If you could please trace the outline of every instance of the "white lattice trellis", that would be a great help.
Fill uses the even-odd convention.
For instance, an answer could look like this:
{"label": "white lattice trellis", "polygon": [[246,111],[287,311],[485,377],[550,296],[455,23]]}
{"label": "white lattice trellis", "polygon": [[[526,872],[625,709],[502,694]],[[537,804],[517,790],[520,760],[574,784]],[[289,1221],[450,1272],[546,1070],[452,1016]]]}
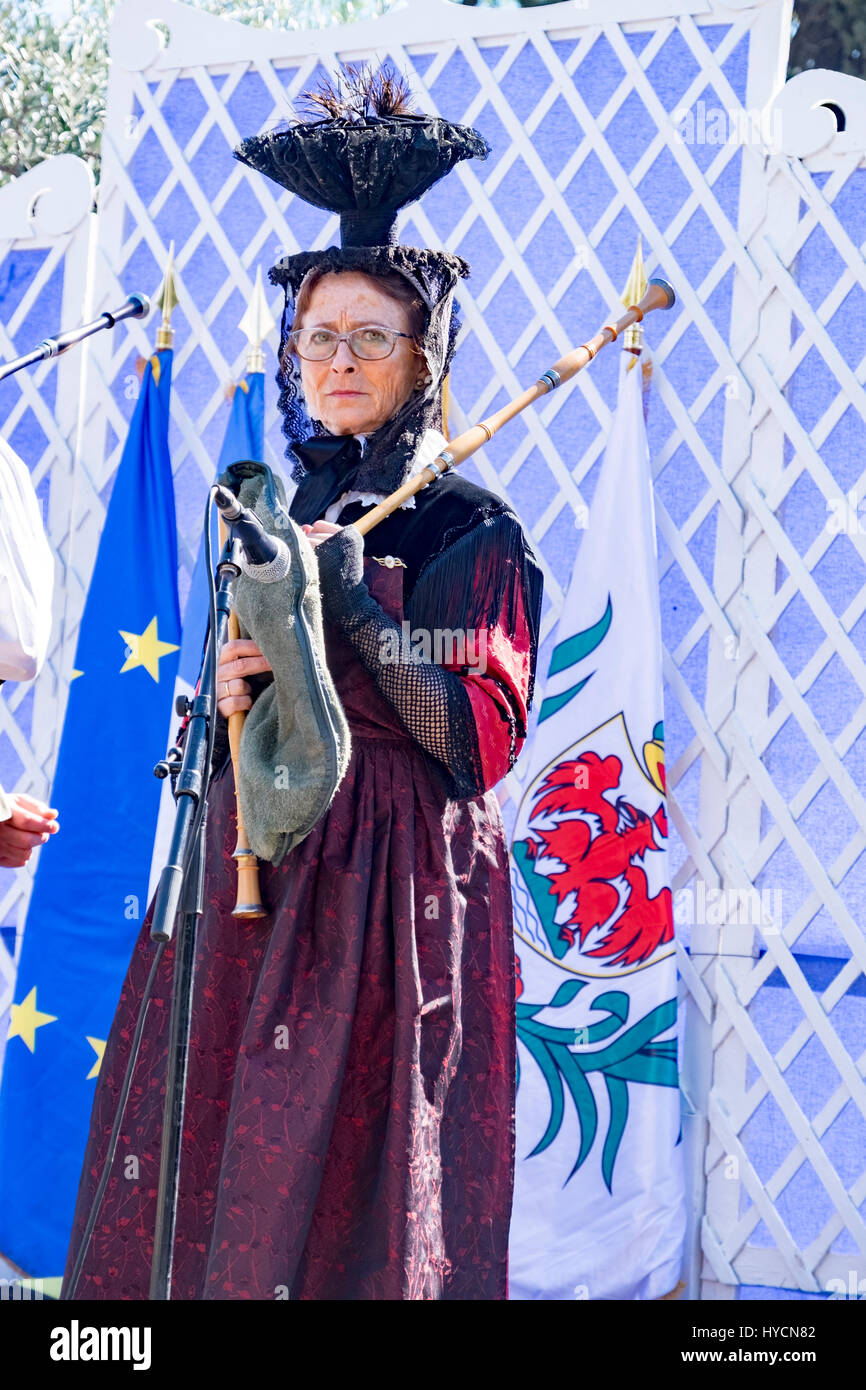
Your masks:
{"label": "white lattice trellis", "polygon": [[[837,74],[812,71],[790,81],[774,105],[774,144],[767,150],[761,211],[744,242],[758,273],[755,295],[760,331],[741,359],[752,390],[749,455],[734,484],[746,508],[743,579],[730,610],[740,633],[738,703],[720,732],[729,754],[727,785],[732,814],[718,857],[730,882],[776,885],[784,896],[779,931],[742,930],[737,961],[720,960],[714,972],[713,1084],[709,1092],[708,1188],[703,1233],[706,1296],[728,1296],[732,1283],[759,1283],[844,1295],[862,1279],[866,1252],[862,1124],[866,1108],[861,1004],[866,952],[861,909],[866,822],[860,739],[866,722],[866,625],[860,622],[866,603],[866,533],[853,499],[862,495],[863,471],[855,441],[866,425],[863,232],[862,204],[866,165],[866,84]],[[725,1178],[730,1155],[737,1159],[742,1191]],[[798,1187],[800,1209],[792,1222],[790,1192]],[[831,964],[819,989],[817,963]],[[747,838],[739,831],[745,820],[758,831]],[[838,567],[847,570],[846,592],[840,589]],[[835,834],[826,830],[832,812],[838,822]],[[763,1129],[774,1142],[753,1142]]]}

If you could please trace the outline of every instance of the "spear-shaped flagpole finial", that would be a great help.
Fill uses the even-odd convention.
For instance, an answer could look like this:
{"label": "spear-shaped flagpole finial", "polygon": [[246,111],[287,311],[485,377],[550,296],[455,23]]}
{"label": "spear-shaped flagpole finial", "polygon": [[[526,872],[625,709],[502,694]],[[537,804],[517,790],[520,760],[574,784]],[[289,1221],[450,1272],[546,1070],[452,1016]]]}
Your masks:
{"label": "spear-shaped flagpole finial", "polygon": [[[647,290],[647,281],[644,269],[642,251],[642,239],[639,233],[637,247],[626,285],[621,298],[626,308],[633,304],[638,304]],[[628,328],[623,337],[623,350],[641,350],[643,343],[643,329],[641,323],[635,323]]]}
{"label": "spear-shaped flagpole finial", "polygon": [[170,242],[168,260],[164,276],[160,289],[154,300],[155,305],[162,309],[162,322],[157,332],[156,351],[172,348],[174,332],[170,322],[171,315],[178,302],[174,268],[174,240]]}
{"label": "spear-shaped flagpole finial", "polygon": [[275,321],[268,307],[263,287],[261,269],[259,265],[252,296],[239,326],[249,343],[246,367],[246,373],[264,373],[265,367],[262,344],[268,334],[275,326]]}

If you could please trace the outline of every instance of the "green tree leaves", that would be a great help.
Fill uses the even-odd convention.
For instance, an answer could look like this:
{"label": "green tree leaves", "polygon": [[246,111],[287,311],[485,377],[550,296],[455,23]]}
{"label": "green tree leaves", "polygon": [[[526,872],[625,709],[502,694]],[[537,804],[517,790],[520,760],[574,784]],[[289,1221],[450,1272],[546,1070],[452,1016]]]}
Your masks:
{"label": "green tree leaves", "polygon": [[[69,152],[88,161],[98,181],[100,144],[103,130],[107,89],[109,27],[117,0],[71,0],[71,15],[57,24],[41,0],[0,0],[0,183],[17,176],[48,157]],[[270,0],[267,4],[252,0],[186,0],[208,12],[263,28],[316,28],[377,16],[391,8],[390,0]]]}

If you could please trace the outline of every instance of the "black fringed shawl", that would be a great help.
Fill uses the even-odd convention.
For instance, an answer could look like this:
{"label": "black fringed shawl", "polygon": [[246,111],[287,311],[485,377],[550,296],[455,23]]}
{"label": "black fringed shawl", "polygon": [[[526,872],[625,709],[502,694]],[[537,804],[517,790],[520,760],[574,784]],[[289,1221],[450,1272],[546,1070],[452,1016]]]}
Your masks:
{"label": "black fringed shawl", "polygon": [[[496,624],[507,597],[508,637],[515,636],[519,596],[521,592],[530,634],[531,675],[528,694],[528,708],[532,703],[543,590],[543,575],[535,553],[516,514],[504,500],[451,471],[415,493],[415,508],[399,508],[364,536],[364,554],[377,557],[395,556],[404,562],[404,614],[412,624],[428,629],[464,627],[466,617],[467,583],[474,582],[473,613],[476,623]],[[362,517],[370,508],[368,503],[352,502],[339,513],[338,524],[345,525]]]}

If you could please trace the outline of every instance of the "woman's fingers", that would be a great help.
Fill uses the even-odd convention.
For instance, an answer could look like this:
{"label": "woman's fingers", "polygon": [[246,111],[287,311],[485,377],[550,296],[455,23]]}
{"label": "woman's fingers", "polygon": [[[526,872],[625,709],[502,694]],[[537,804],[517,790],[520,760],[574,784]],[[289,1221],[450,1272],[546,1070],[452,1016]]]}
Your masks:
{"label": "woman's fingers", "polygon": [[50,808],[45,807],[45,813],[32,809],[28,803],[41,807],[45,803],[37,802],[22,794],[17,794],[12,798],[13,806],[9,824],[16,829],[34,834],[55,834],[59,828],[58,823],[54,816],[49,813]]}
{"label": "woman's fingers", "polygon": [[60,828],[54,817],[56,812],[40,800],[19,793],[11,796],[12,816],[0,823],[0,866],[11,868],[23,867],[28,861],[33,850],[46,842]]}
{"label": "woman's fingers", "polygon": [[0,830],[0,867],[9,868],[16,868],[23,867],[28,863],[32,850],[13,849],[5,845],[5,838]]}
{"label": "woman's fingers", "polygon": [[16,828],[7,824],[3,832],[3,843],[5,848],[13,852],[18,851],[29,853],[32,849],[46,842],[49,837],[48,832],[40,833]]}
{"label": "woman's fingers", "polygon": [[48,820],[54,820],[58,813],[56,808],[51,808],[45,802],[23,793],[15,793],[14,798],[18,805],[43,817]]}
{"label": "woman's fingers", "polygon": [[227,683],[221,677],[218,689],[218,710],[227,720],[234,712],[250,710],[252,703],[250,688],[246,682],[237,678],[233,678],[227,690]]}
{"label": "woman's fingers", "polygon": [[256,643],[250,639],[230,639],[223,644],[220,654],[220,660],[226,659],[230,660],[249,656],[260,657],[262,653]]}
{"label": "woman's fingers", "polygon": [[302,528],[311,544],[315,547],[321,544],[332,535],[344,529],[335,523],[322,520],[317,520],[312,526],[305,524]]}
{"label": "woman's fingers", "polygon": [[237,660],[219,664],[218,677],[221,689],[223,683],[230,680],[271,671],[271,667],[264,657],[244,657]]}
{"label": "woman's fingers", "polygon": [[271,666],[256,644],[248,639],[236,639],[225,643],[220,652],[218,678],[220,683],[238,677],[272,671]]}
{"label": "woman's fingers", "polygon": [[233,697],[222,699],[218,704],[218,708],[223,717],[227,719],[234,713],[248,711],[252,705],[251,697]]}
{"label": "woman's fingers", "polygon": [[272,671],[271,666],[255,642],[249,639],[233,639],[225,643],[221,650],[217,675],[217,708],[226,720],[232,713],[248,711],[252,706],[251,687],[242,677]]}

